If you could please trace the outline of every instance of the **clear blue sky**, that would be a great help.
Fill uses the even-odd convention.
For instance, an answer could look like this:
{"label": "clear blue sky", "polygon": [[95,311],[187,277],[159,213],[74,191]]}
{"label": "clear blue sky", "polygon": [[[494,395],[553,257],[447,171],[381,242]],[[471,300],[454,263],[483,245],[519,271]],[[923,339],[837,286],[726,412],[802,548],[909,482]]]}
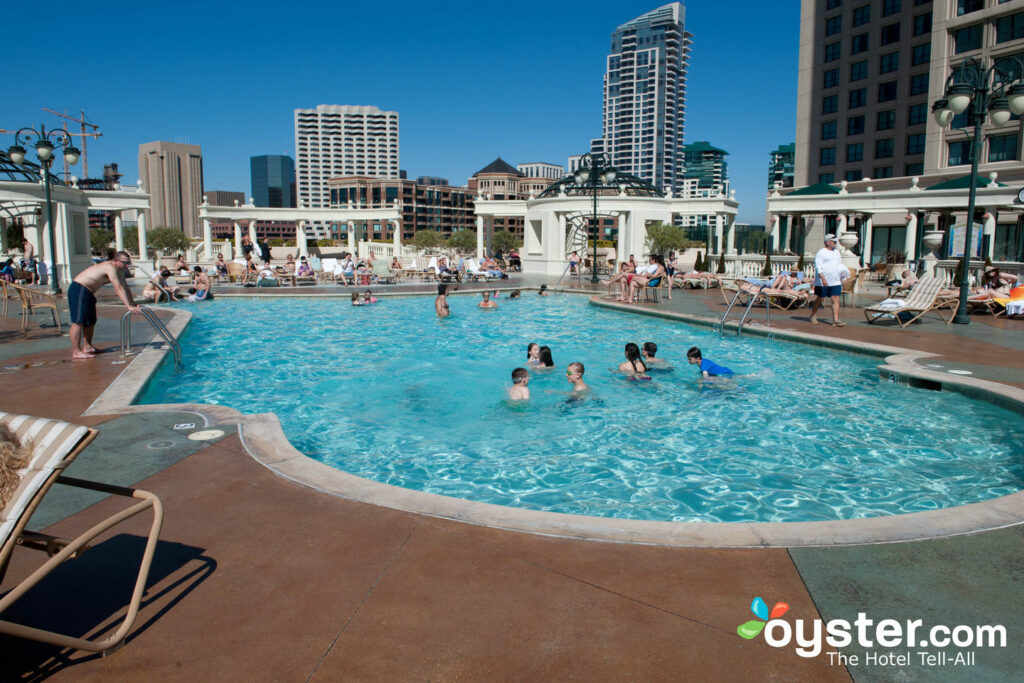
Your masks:
{"label": "clear blue sky", "polygon": [[[568,155],[587,151],[590,138],[600,135],[602,74],[613,28],[664,3],[593,0],[586,2],[523,1],[506,3],[454,0],[438,2],[302,2],[198,3],[187,1],[171,3],[48,3],[45,20],[30,3],[9,7],[5,24],[24,38],[0,43],[0,58],[7,87],[0,105],[0,129],[40,124],[58,126],[60,120],[40,108],[86,110],[87,118],[100,125],[104,137],[89,141],[90,176],[99,176],[103,163],[118,162],[128,184],[137,179],[137,145],[157,139],[202,144],[206,189],[250,192],[249,156],[294,152],[293,110],[323,104],[373,105],[400,113],[400,163],[410,176],[435,175],[459,184],[500,154],[508,162],[548,161],[564,165]],[[769,151],[794,140],[800,3],[744,0],[692,0],[686,5],[686,29],[694,35],[686,96],[686,142],[705,140],[729,152],[729,175],[741,204],[740,221],[763,224]],[[13,136],[2,135],[0,145],[10,146]]]}

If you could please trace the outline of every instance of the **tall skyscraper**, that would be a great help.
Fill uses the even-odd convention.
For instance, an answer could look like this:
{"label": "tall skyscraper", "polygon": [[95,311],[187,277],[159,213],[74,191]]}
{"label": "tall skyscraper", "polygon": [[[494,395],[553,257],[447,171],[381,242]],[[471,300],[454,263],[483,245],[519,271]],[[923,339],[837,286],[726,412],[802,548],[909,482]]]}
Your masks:
{"label": "tall skyscraper", "polygon": [[[1024,48],[1024,13],[1019,2],[988,0],[886,0],[870,3],[835,0],[802,0],[794,182],[798,188],[812,184],[950,173],[951,166],[969,174],[969,141],[965,133],[967,114],[955,118],[950,127],[940,128],[931,115],[931,105],[943,95],[946,77],[964,58],[973,57],[987,64],[1002,57],[1021,55]],[[997,128],[987,124],[980,162],[981,175],[997,170],[1000,180],[1024,177],[1020,151],[1021,122],[1015,117]]]}
{"label": "tall skyscraper", "polygon": [[697,179],[697,188],[725,192],[728,181],[727,165],[725,158],[729,154],[724,150],[717,148],[705,141],[699,141],[686,145],[680,146],[679,151],[682,160],[683,172],[680,177]]}
{"label": "tall skyscraper", "polygon": [[679,150],[684,138],[685,82],[691,34],[684,30],[684,8],[682,3],[675,2],[656,9],[620,26],[613,32],[604,81],[603,116],[603,135],[592,141],[591,151],[607,153],[613,166],[642,178],[663,189],[674,185],[677,177],[682,178],[682,161]]}
{"label": "tall skyscraper", "polygon": [[[296,166],[298,207],[330,207],[330,189],[327,183],[329,178],[356,175],[385,178],[399,178],[399,129],[398,112],[382,111],[375,106],[319,105],[314,109],[295,109]],[[313,224],[312,230],[317,237],[327,236],[327,226]]]}
{"label": "tall skyscraper", "polygon": [[794,186],[794,165],[795,143],[783,144],[770,153],[770,159],[768,181],[768,189],[772,189],[778,186],[784,188]]}
{"label": "tall skyscraper", "polygon": [[153,227],[173,227],[182,229],[188,237],[202,237],[202,228],[198,216],[198,206],[202,203],[203,189],[203,160],[200,146],[160,141],[139,145],[139,173],[145,189],[150,195],[151,216],[149,225]]}
{"label": "tall skyscraper", "polygon": [[254,205],[262,207],[296,207],[295,185],[296,181],[294,160],[286,155],[263,155],[251,157],[250,161],[251,171],[251,189]]}

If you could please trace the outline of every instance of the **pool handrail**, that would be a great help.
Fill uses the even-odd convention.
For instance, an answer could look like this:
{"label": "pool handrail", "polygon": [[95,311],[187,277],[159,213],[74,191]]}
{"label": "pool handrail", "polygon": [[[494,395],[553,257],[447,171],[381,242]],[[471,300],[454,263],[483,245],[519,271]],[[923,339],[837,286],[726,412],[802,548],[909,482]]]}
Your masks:
{"label": "pool handrail", "polygon": [[[183,367],[180,345],[164,324],[148,306],[139,306],[140,313],[150,324],[154,330],[170,347],[174,356],[175,370]],[[126,357],[131,351],[131,321],[132,311],[126,311],[121,320],[121,358]]]}

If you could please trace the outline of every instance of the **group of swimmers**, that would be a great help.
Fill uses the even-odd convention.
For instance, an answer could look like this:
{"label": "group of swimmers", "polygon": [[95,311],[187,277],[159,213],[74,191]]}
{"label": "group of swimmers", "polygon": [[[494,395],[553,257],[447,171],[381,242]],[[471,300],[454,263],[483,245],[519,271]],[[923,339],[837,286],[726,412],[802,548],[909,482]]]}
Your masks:
{"label": "group of swimmers", "polygon": [[[626,360],[619,365],[617,370],[632,380],[651,380],[648,371],[652,369],[670,370],[671,366],[664,359],[656,357],[657,349],[656,343],[648,341],[641,347],[631,342],[626,344],[624,351]],[[703,358],[700,347],[693,346],[687,352],[687,362],[691,365],[697,365],[701,380],[716,378],[730,378],[735,376],[734,370]],[[527,351],[527,365],[539,371],[551,370],[555,367],[550,347],[529,343]],[[530,371],[526,368],[517,366],[512,372],[512,386],[508,393],[510,399],[520,401],[530,399],[529,387]],[[572,396],[579,397],[590,389],[583,381],[584,364],[575,360],[567,366],[566,372],[567,380],[572,386]]]}
{"label": "group of swimmers", "polygon": [[[440,283],[437,289],[437,296],[435,300],[435,310],[438,317],[444,318],[450,315],[450,309],[447,298],[448,288],[448,283]],[[496,309],[497,305],[493,300],[499,297],[499,290],[484,290],[481,294],[482,300],[477,306],[482,309]],[[514,290],[509,293],[507,298],[511,300],[521,298],[521,290]],[[546,285],[541,285],[538,294],[541,296],[551,296]]]}

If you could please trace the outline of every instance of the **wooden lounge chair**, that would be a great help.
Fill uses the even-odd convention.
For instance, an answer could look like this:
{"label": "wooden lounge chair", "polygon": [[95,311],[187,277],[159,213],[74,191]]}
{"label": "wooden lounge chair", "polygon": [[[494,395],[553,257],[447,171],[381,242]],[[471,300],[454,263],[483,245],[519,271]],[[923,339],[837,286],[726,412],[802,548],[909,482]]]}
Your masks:
{"label": "wooden lounge chair", "polygon": [[[15,284],[7,283],[7,287],[13,287],[20,298],[22,309],[22,330],[26,330],[28,326],[28,316],[35,313],[36,309],[49,309],[59,333],[61,329],[60,315],[58,307],[56,295],[46,291]],[[6,297],[5,299],[5,316],[6,314]]]}
{"label": "wooden lounge chair", "polygon": [[[943,287],[943,282],[933,276],[927,276],[920,279],[913,287],[905,300],[900,300],[902,305],[892,307],[876,305],[864,308],[866,319],[869,324],[883,317],[890,316],[894,318],[901,328],[905,327],[920,318],[927,313],[934,311],[949,325],[959,306],[959,300],[951,297],[940,297],[939,294]],[[948,318],[941,312],[948,309],[950,313]],[[904,319],[902,313],[912,314]]]}
{"label": "wooden lounge chair", "polygon": [[389,283],[393,284],[397,282],[399,275],[391,270],[388,264],[381,260],[375,260],[372,265],[372,274],[376,283],[380,284],[385,283]]}
{"label": "wooden lounge chair", "polygon": [[[123,621],[118,629],[103,639],[89,639],[69,636],[0,619],[0,633],[65,647],[107,654],[119,648],[123,643],[137,616],[163,520],[161,501],[153,494],[145,491],[90,482],[61,476],[62,472],[96,436],[96,430],[59,421],[0,412],[0,419],[30,451],[28,458],[16,471],[20,481],[6,501],[0,500],[0,584],[16,546],[44,551],[51,557],[19,584],[10,587],[0,600],[0,617],[14,603],[66,560],[78,556],[87,549],[90,542],[118,524],[148,509],[153,510],[153,519],[132,595]],[[47,492],[55,482],[65,485],[136,499],[133,505],[101,522],[73,540],[68,540],[26,531],[25,526]],[[130,563],[138,560],[125,558]]]}

